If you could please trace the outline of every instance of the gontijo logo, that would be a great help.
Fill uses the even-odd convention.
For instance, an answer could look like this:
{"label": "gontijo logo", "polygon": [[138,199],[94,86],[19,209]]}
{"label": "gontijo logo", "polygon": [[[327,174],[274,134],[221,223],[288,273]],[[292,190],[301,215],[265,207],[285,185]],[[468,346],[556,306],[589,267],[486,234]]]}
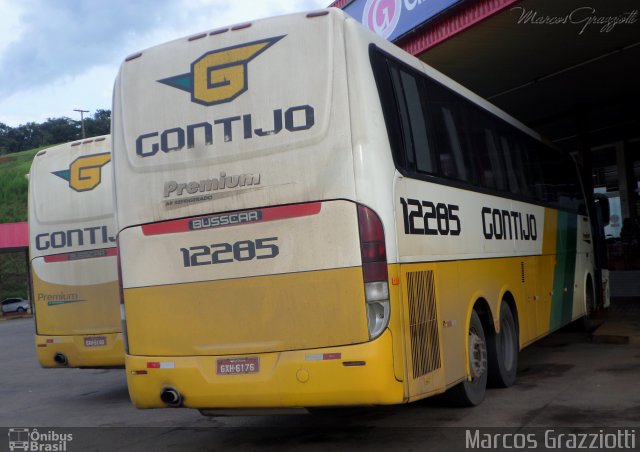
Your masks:
{"label": "gontijo logo", "polygon": [[191,101],[197,103],[208,106],[214,105],[231,101],[247,90],[248,86],[247,80],[248,62],[256,57],[285,36],[283,35],[207,52],[192,63],[190,72],[158,80],[161,83],[191,93]]}
{"label": "gontijo logo", "polygon": [[111,152],[104,153],[96,154],[79,157],[70,164],[69,169],[51,172],[55,175],[69,182],[69,186],[74,190],[80,192],[92,190],[101,183],[101,168],[111,160]]}

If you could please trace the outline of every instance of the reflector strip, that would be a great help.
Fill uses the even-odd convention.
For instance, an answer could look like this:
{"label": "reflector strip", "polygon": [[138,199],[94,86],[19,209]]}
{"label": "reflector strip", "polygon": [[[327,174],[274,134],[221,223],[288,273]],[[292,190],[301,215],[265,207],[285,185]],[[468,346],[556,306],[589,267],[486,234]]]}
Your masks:
{"label": "reflector strip", "polygon": [[170,368],[175,368],[175,362],[147,362],[147,368],[165,369]]}
{"label": "reflector strip", "polygon": [[341,353],[328,353],[320,354],[322,353],[318,353],[316,354],[306,354],[305,356],[305,360],[308,361],[312,361],[333,360],[337,360],[341,359]]}
{"label": "reflector strip", "polygon": [[68,253],[45,256],[44,259],[45,263],[50,263],[63,262],[86,259],[95,258],[115,256],[117,255],[117,250],[116,246],[111,248],[83,251]]}
{"label": "reflector strip", "polygon": [[201,220],[207,220],[214,217],[219,218],[232,216],[237,217],[242,214],[254,212],[258,212],[259,219],[251,221],[247,221],[225,224],[221,224],[217,227],[237,226],[243,224],[250,224],[262,222],[280,220],[313,215],[318,214],[321,209],[321,202],[310,203],[246,210],[234,212],[208,215],[177,220],[172,220],[164,222],[142,225],[142,232],[146,236],[192,231],[190,226],[194,221]]}

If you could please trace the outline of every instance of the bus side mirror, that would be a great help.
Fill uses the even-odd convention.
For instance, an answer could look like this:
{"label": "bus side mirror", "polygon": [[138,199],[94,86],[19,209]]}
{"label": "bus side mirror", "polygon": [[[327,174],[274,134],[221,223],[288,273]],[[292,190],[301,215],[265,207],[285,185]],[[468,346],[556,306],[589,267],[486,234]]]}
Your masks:
{"label": "bus side mirror", "polygon": [[610,214],[609,199],[604,195],[598,194],[594,194],[595,208],[596,206],[597,214],[603,226],[607,226],[610,222]]}

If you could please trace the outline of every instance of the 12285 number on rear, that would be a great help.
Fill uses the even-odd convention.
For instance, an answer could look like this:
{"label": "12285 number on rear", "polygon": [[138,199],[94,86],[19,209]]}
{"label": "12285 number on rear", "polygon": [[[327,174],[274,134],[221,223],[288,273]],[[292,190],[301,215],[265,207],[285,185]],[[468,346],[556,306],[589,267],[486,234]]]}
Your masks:
{"label": "12285 number on rear", "polygon": [[279,249],[276,243],[278,237],[270,237],[253,240],[243,240],[232,243],[217,243],[209,245],[205,245],[193,246],[188,248],[179,248],[182,255],[184,267],[191,267],[205,265],[220,264],[241,261],[249,261],[255,259],[268,259],[276,257],[279,253]]}

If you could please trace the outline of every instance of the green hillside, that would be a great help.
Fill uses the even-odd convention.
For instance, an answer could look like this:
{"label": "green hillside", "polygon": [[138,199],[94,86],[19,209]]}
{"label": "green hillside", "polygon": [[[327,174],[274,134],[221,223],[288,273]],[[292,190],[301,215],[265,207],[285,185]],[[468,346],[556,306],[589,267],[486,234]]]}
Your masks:
{"label": "green hillside", "polygon": [[[0,223],[27,221],[28,191],[28,181],[25,176],[29,171],[34,156],[41,148],[0,156]],[[28,297],[28,278],[25,253],[20,252],[0,254],[0,299],[15,296]]]}
{"label": "green hillside", "polygon": [[27,221],[28,180],[25,176],[29,171],[34,156],[41,148],[0,156],[0,223],[16,222]]}

